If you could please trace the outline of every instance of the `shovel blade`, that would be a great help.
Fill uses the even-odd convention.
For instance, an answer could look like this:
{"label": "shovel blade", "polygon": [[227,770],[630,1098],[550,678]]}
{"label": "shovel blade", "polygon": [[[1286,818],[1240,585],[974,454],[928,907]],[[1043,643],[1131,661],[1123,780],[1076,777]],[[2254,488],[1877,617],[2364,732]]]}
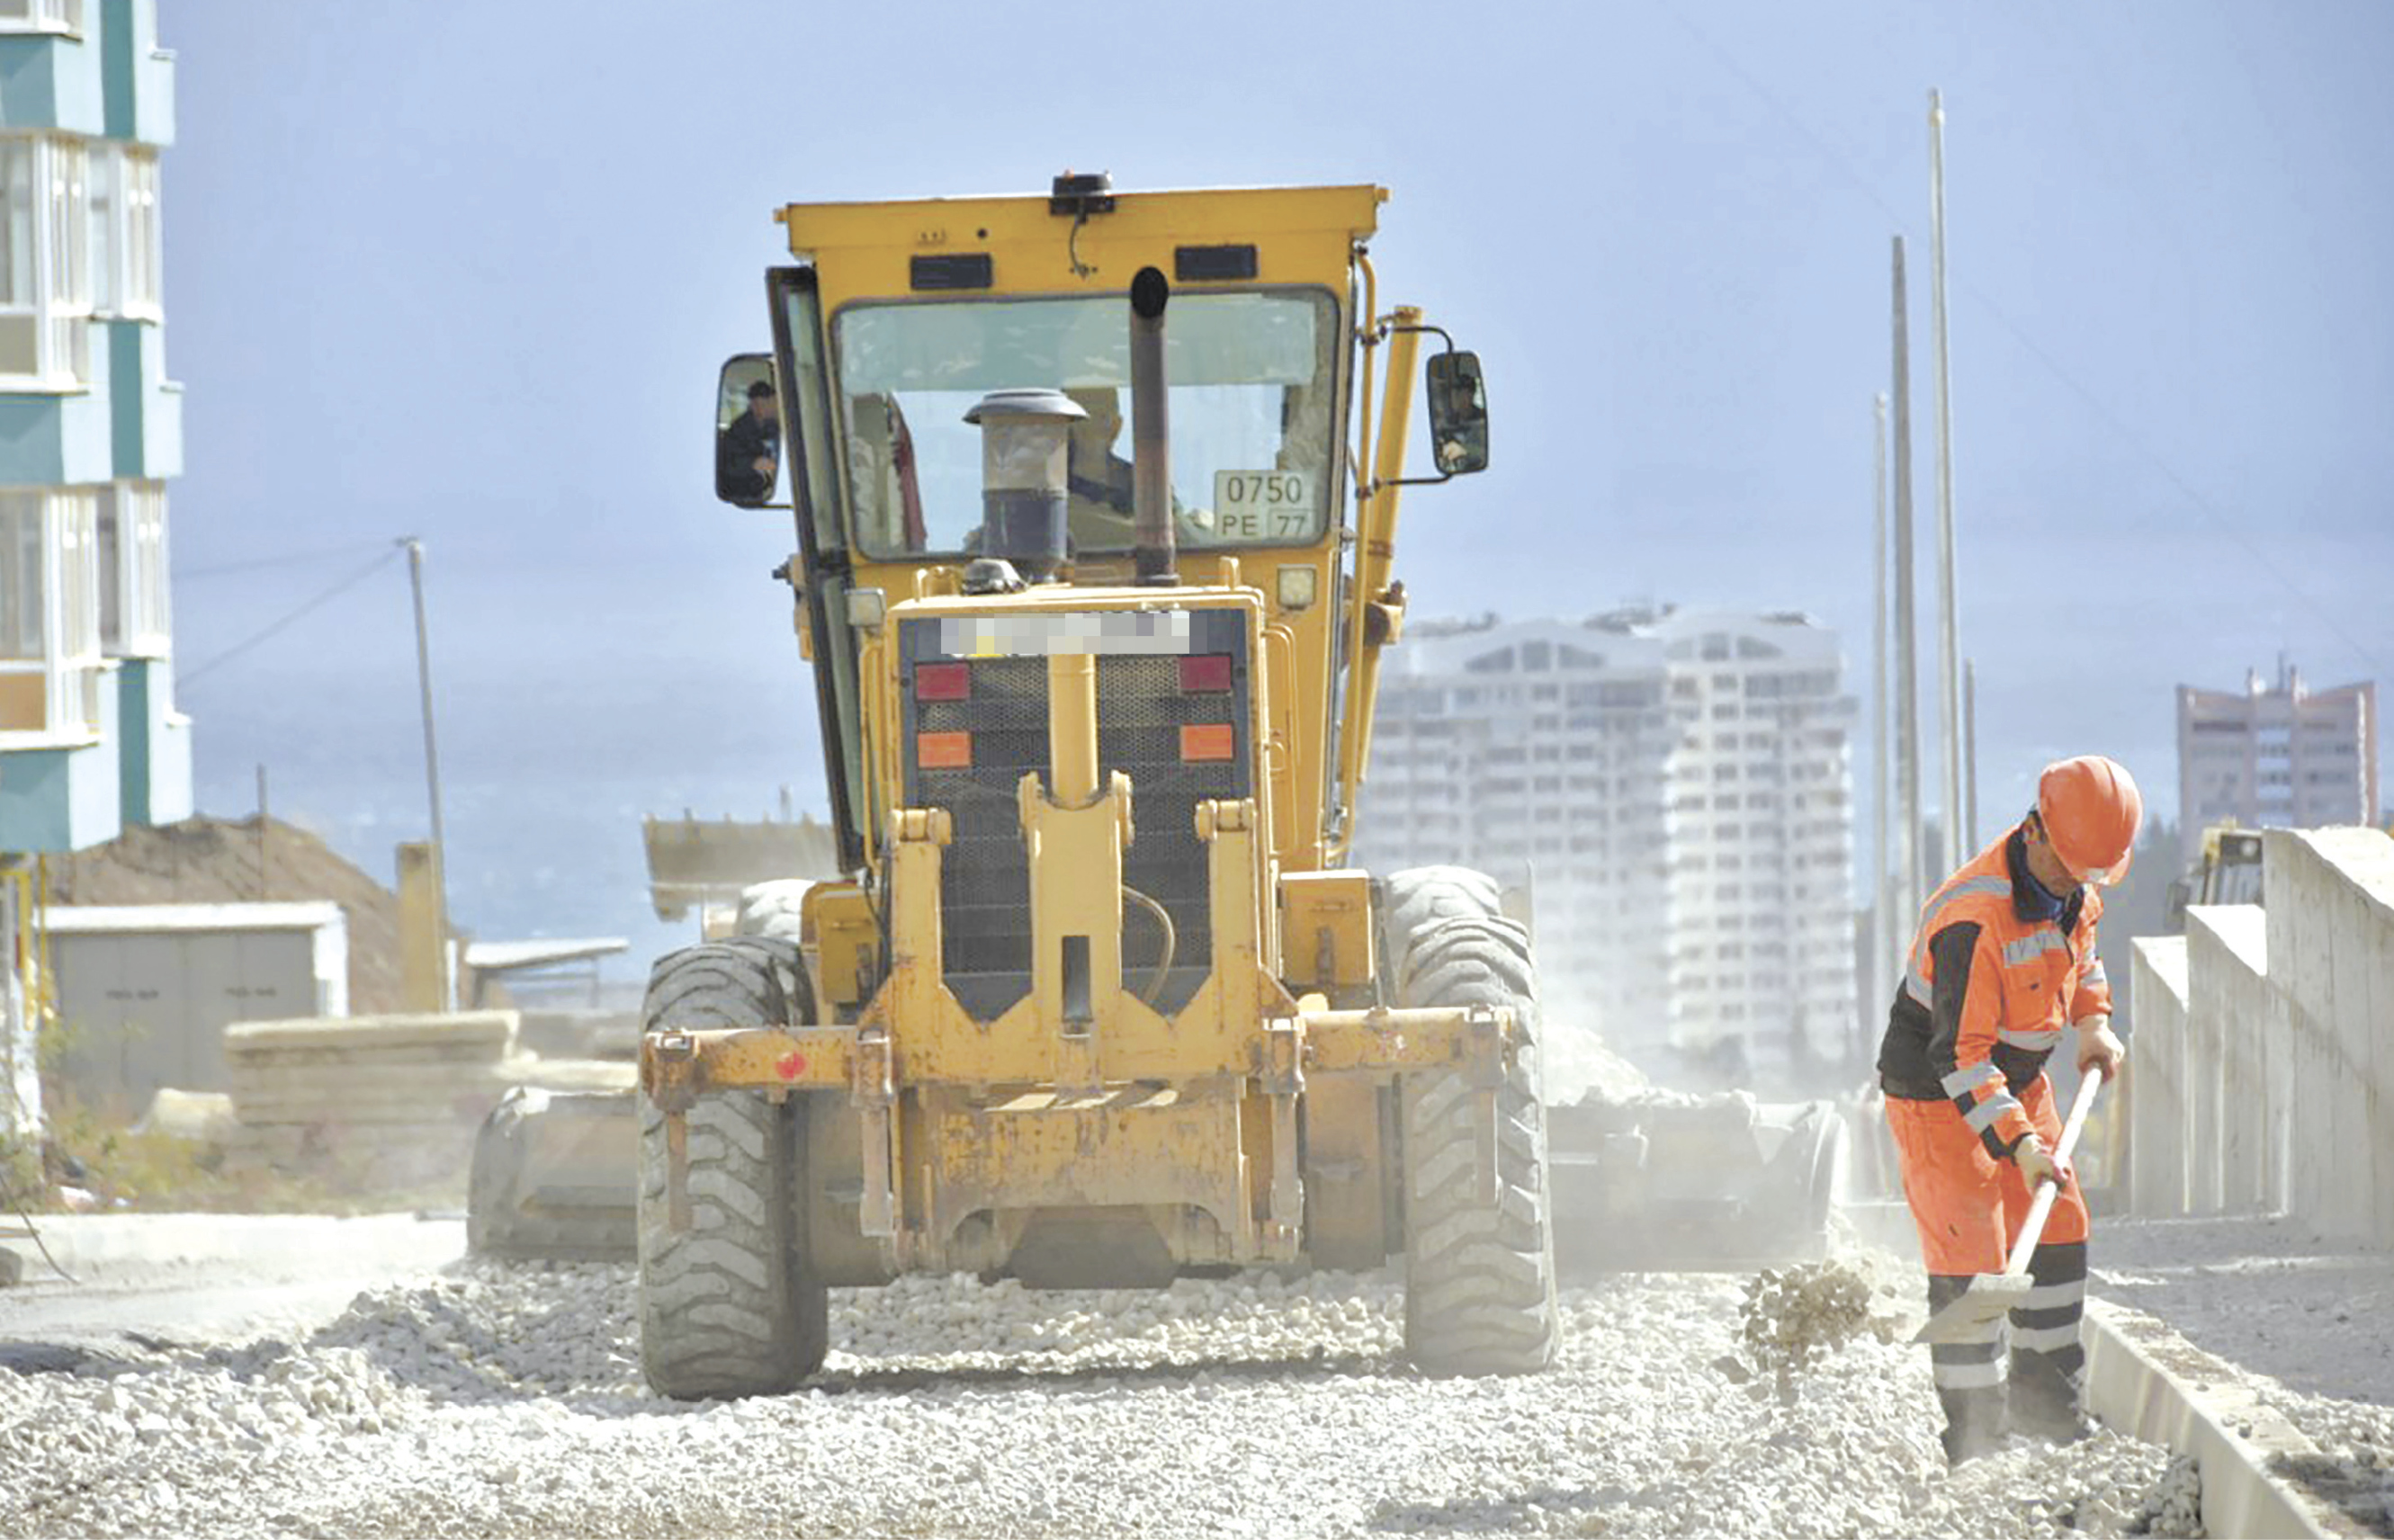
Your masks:
{"label": "shovel blade", "polygon": [[1983,1335],[1984,1328],[2012,1310],[2024,1304],[2034,1283],[2028,1276],[2016,1274],[1977,1276],[1963,1294],[1931,1315],[1913,1339],[1915,1344],[1936,1344],[1975,1339]]}

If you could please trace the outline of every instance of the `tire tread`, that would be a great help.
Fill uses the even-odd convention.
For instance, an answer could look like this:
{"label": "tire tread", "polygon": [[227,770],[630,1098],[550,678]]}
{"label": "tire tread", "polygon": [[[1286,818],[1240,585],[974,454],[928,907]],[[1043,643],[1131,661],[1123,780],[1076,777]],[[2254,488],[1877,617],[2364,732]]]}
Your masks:
{"label": "tire tread", "polygon": [[1544,1121],[1537,1075],[1538,1022],[1534,969],[1526,930],[1500,914],[1498,886],[1486,875],[1458,867],[1426,867],[1396,873],[1380,883],[1385,966],[1399,1004],[1409,1007],[1482,1005],[1513,1009],[1525,1033],[1495,1099],[1498,1189],[1493,1204],[1480,1195],[1480,1099],[1458,1073],[1432,1072],[1405,1076],[1402,1092],[1407,1240],[1405,1324],[1407,1352],[1418,1368],[1434,1375],[1478,1375],[1539,1372],[1556,1362],[1560,1333],[1548,1205]]}
{"label": "tire tread", "polygon": [[[665,1116],[643,1093],[640,1098],[640,1147],[638,1311],[643,1373],[659,1393],[687,1400],[785,1393],[819,1367],[828,1346],[827,1292],[809,1277],[800,1239],[796,1152],[803,1100],[775,1104],[759,1092],[737,1089],[703,1093],[686,1114],[690,1229],[676,1232],[668,1222]],[[804,1023],[813,1013],[797,947],[783,938],[741,937],[684,949],[662,958],[652,971],[643,1025],[647,1032]]]}

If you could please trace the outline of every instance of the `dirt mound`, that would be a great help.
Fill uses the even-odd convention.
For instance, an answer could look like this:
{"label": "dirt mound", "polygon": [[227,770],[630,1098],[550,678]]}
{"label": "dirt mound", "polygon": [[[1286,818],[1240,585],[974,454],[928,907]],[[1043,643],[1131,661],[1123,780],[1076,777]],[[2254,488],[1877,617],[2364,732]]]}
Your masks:
{"label": "dirt mound", "polygon": [[316,835],[268,817],[262,836],[257,816],[238,820],[196,817],[169,825],[130,827],[116,840],[47,862],[47,901],[53,903],[98,905],[328,901],[339,903],[348,926],[349,1007],[357,1014],[401,1011],[399,903],[395,893],[337,854]]}

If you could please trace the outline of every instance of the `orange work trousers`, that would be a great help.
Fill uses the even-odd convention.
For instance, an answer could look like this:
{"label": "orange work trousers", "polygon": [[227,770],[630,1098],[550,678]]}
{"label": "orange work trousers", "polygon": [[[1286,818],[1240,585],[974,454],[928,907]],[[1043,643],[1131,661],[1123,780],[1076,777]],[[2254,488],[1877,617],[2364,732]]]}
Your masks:
{"label": "orange work trousers", "polygon": [[[1946,1276],[2000,1272],[2026,1218],[2032,1196],[2016,1163],[1993,1156],[1953,1102],[1888,1099],[1884,1103],[1908,1204],[1916,1223],[1927,1273]],[[2059,1191],[2041,1236],[2041,1244],[2084,1243],[2088,1233],[2087,1213],[2074,1173]],[[2048,1150],[2058,1147],[2060,1129],[2050,1081],[2041,1073],[2019,1096],[2022,1108]]]}

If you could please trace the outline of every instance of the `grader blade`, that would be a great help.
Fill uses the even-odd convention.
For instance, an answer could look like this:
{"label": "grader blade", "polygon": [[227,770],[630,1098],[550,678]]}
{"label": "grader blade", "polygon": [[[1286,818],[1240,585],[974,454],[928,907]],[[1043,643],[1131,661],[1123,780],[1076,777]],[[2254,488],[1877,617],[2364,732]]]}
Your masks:
{"label": "grader blade", "polygon": [[1623,1099],[1590,1099],[1546,1112],[1558,1267],[1568,1280],[1620,1271],[1744,1271],[1825,1256],[1845,1145],[1845,1125],[1830,1100],[1765,1105],[1743,1091],[1698,1097],[1651,1092]]}
{"label": "grader blade", "polygon": [[513,1259],[573,1260],[629,1260],[636,1255],[637,1117],[632,1090],[559,1091],[520,1086],[506,1092],[478,1131],[469,1182],[467,1218],[468,1247],[477,1254]]}

